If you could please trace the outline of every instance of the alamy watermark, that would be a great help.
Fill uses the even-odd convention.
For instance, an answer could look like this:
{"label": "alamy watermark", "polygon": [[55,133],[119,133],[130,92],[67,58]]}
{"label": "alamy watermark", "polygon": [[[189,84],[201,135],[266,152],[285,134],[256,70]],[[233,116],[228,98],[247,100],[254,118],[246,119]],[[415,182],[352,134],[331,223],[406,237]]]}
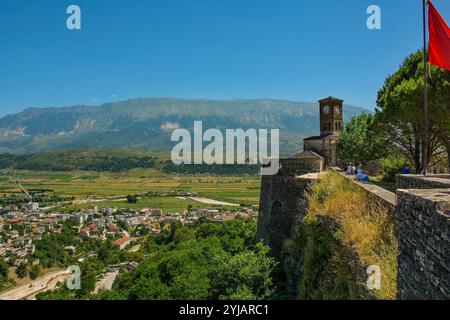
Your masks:
{"label": "alamy watermark", "polygon": [[369,290],[380,290],[381,288],[381,270],[380,266],[376,265],[373,265],[369,266],[366,272],[367,272],[368,277],[366,285]]}
{"label": "alamy watermark", "polygon": [[381,30],[382,27],[381,22],[381,8],[377,5],[370,5],[367,9],[367,14],[371,15],[367,18],[366,24],[368,29],[371,30]]}
{"label": "alamy watermark", "polygon": [[[225,164],[230,165],[234,164],[239,165],[253,165],[262,164],[261,175],[275,175],[279,169],[279,129],[270,129],[270,134],[268,129],[248,129],[244,131],[243,129],[225,129],[225,140],[223,133],[218,129],[208,129],[203,133],[203,125],[202,121],[194,121],[193,138],[189,130],[180,128],[173,130],[171,137],[171,142],[180,142],[172,148],[171,155],[172,162],[177,165],[186,164],[205,164],[209,165],[216,164],[221,165]],[[268,151],[270,145],[270,158]],[[270,144],[268,138],[270,135]]]}
{"label": "alamy watermark", "polygon": [[71,5],[67,8],[66,12],[69,16],[66,21],[66,25],[69,30],[81,30],[81,10],[79,6],[77,5]]}
{"label": "alamy watermark", "polygon": [[[369,30],[381,30],[382,27],[381,22],[381,8],[377,5],[371,5],[367,8],[366,12],[369,16],[366,21],[366,25]],[[81,8],[77,5],[71,4],[73,5],[68,6],[66,12],[69,16],[66,21],[66,25],[69,30],[81,30]]]}
{"label": "alamy watermark", "polygon": [[66,282],[66,285],[67,289],[72,290],[80,290],[81,288],[81,271],[79,266],[75,265],[70,265],[67,270],[70,274]]}

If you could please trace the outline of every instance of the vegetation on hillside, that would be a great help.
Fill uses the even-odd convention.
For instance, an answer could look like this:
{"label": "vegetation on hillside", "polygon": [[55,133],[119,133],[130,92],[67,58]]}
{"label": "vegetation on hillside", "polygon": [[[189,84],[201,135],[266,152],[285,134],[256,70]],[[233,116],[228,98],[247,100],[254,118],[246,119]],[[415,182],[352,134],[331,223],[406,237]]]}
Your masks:
{"label": "vegetation on hillside", "polygon": [[169,153],[150,153],[125,149],[85,149],[72,149],[53,151],[24,155],[0,154],[0,169],[7,169],[60,172],[78,171],[121,172],[133,169],[141,168],[146,169],[153,168],[169,174],[207,174],[232,175],[257,175],[260,169],[259,165],[179,165],[175,165],[172,161],[168,159]]}
{"label": "vegetation on hillside", "polygon": [[[175,223],[158,235],[149,235],[138,253],[143,256],[147,256],[135,270],[122,273],[114,283],[113,290],[92,295],[90,291],[85,290],[77,293],[63,287],[54,291],[38,295],[38,299],[66,299],[70,298],[87,299],[153,300],[168,299],[267,299],[271,297],[274,289],[272,284],[271,273],[276,263],[274,259],[268,256],[268,248],[256,243],[255,238],[256,223],[254,219],[245,220],[239,219],[221,224],[201,220],[194,225],[183,225]],[[83,276],[89,275],[91,271],[82,269]]]}
{"label": "vegetation on hillside", "polygon": [[8,281],[8,277],[9,265],[2,259],[0,259],[0,291],[7,282]]}
{"label": "vegetation on hillside", "polygon": [[147,154],[140,152],[125,150],[83,149],[70,149],[57,151],[26,155],[22,155],[0,154],[0,169],[11,168],[22,170],[49,171],[72,171],[76,170],[87,171],[103,171],[116,172],[128,170],[135,168],[154,168],[158,157],[153,157]]}

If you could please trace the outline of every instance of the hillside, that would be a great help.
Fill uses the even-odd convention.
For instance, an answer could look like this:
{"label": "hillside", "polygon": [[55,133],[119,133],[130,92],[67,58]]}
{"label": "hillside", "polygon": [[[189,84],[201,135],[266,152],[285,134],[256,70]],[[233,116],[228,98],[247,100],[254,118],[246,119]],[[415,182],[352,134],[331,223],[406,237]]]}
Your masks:
{"label": "hillside", "polygon": [[[301,148],[303,138],[317,134],[319,127],[319,116],[317,104],[313,103],[266,99],[217,101],[209,100],[192,100],[169,98],[150,98],[148,99],[137,99],[105,104],[97,107],[83,106],[40,108],[29,108],[20,113],[6,116],[0,119],[0,153],[32,153],[56,149],[89,147],[94,148],[124,148],[154,151],[166,151],[171,149],[174,143],[170,141],[170,133],[175,128],[192,128],[195,120],[202,120],[204,128],[241,128],[245,129],[276,128],[280,129],[281,154],[289,154]],[[349,105],[343,105],[346,120],[367,110]]]}
{"label": "hillside", "polygon": [[55,172],[84,171],[111,172],[122,172],[133,169],[141,168],[146,169],[153,168],[164,173],[196,174],[244,175],[249,174],[254,175],[258,174],[260,169],[258,165],[208,165],[204,164],[200,165],[174,165],[170,158],[170,152],[148,152],[126,149],[105,149],[97,148],[93,149],[85,148],[77,149],[65,149],[18,155],[6,153],[0,155],[0,170],[6,169],[12,170],[55,171]]}

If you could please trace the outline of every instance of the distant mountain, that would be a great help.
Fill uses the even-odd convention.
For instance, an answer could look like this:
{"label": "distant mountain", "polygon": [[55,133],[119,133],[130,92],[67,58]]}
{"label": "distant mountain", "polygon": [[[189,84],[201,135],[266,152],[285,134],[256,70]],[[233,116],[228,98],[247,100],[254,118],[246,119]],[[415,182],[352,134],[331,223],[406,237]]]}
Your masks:
{"label": "distant mountain", "polygon": [[[97,107],[83,106],[40,108],[29,108],[20,113],[6,116],[0,119],[0,153],[31,153],[57,149],[89,147],[94,148],[126,148],[153,151],[166,151],[171,149],[174,143],[170,141],[171,131],[177,127],[191,129],[195,120],[202,120],[204,129],[212,128],[225,129],[241,128],[270,129],[280,128],[281,153],[292,154],[302,148],[302,139],[308,136],[319,134],[319,119],[318,104],[313,103],[266,99],[217,101],[200,99],[150,98],[147,99],[136,99],[113,103],[108,103]],[[344,116],[346,120],[368,110],[344,104]]]}

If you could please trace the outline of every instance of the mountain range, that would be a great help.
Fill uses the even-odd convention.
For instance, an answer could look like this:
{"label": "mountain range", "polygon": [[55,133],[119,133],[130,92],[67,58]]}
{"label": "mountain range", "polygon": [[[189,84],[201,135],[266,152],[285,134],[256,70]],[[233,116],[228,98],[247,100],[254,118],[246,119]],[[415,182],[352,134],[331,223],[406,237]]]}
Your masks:
{"label": "mountain range", "polygon": [[[239,128],[270,129],[280,129],[281,154],[291,154],[301,149],[303,138],[319,134],[319,112],[317,103],[267,99],[244,100],[240,99],[230,100],[183,99],[169,98],[144,98],[104,104],[100,106],[90,106],[82,105],[66,107],[28,108],[19,113],[6,116],[0,119],[0,153],[13,153],[20,154],[70,148],[125,148],[152,151],[169,151],[176,143],[170,141],[171,133],[176,128],[192,129],[195,120],[203,120],[203,129],[216,128],[223,130]],[[349,105],[344,105],[344,116],[345,120],[370,110]]]}

